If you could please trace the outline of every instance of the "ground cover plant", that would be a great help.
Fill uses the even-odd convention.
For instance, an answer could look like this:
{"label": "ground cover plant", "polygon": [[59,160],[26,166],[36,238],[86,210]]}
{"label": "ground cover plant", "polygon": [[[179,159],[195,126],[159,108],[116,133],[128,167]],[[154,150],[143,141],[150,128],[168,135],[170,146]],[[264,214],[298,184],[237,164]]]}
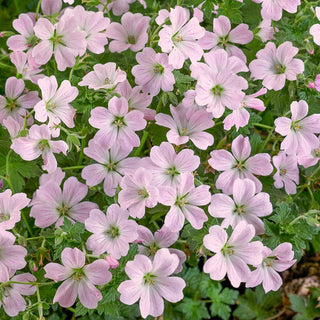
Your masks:
{"label": "ground cover plant", "polygon": [[120,319],[284,319],[307,320],[320,318],[320,217],[320,135],[320,2],[303,0],[173,0],[169,1],[133,0],[60,0],[8,1],[0,0],[0,319],[81,319],[85,320]]}

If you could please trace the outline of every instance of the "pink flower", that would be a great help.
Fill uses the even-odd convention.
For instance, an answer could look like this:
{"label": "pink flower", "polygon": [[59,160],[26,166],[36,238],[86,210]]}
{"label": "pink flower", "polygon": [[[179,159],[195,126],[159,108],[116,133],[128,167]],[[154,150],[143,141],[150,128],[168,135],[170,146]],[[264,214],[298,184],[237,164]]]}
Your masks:
{"label": "pink flower", "polygon": [[106,260],[108,264],[110,269],[114,269],[118,267],[119,266],[119,262],[116,259],[109,255],[106,255],[104,259],[105,259],[105,262]]}
{"label": "pink flower", "polygon": [[7,79],[5,86],[5,97],[0,95],[0,123],[3,124],[3,121],[10,117],[18,123],[21,128],[24,122],[24,118],[28,113],[28,109],[33,108],[36,103],[40,100],[37,91],[31,91],[26,94],[22,94],[25,88],[25,84],[22,79],[18,79],[14,77],[11,77]]}
{"label": "pink flower", "polygon": [[[113,14],[117,16],[119,16],[128,11],[129,11],[129,4],[130,4],[136,1],[137,0],[110,0],[112,1],[108,1],[107,10],[112,10]],[[98,7],[100,11],[104,11],[104,6],[101,4],[106,4],[107,2],[107,0],[101,0],[100,3],[103,3],[96,6]]]}
{"label": "pink flower", "polygon": [[255,184],[257,193],[261,192],[262,188],[262,184],[253,174],[266,176],[272,173],[273,168],[270,162],[271,160],[270,155],[266,153],[257,154],[251,157],[250,158],[251,148],[249,138],[240,135],[235,139],[233,141],[231,147],[233,154],[225,150],[215,150],[210,153],[211,157],[208,161],[212,168],[224,172],[221,173],[216,182],[216,186],[218,189],[222,189],[223,193],[232,195],[234,182],[238,179],[251,179]]}
{"label": "pink flower", "polygon": [[27,197],[25,193],[17,193],[13,195],[10,189],[8,189],[1,193],[0,194],[0,229],[6,230],[14,228],[15,224],[20,221],[21,217],[21,210],[28,205],[30,201]]}
{"label": "pink flower", "polygon": [[151,104],[152,100],[152,96],[149,95],[141,92],[141,88],[140,86],[136,86],[132,88],[130,84],[127,80],[126,80],[122,82],[116,87],[115,92],[119,93],[121,97],[122,97],[126,98],[128,102],[128,106],[129,110],[136,110],[140,111],[144,113],[144,118],[147,120],[154,120],[155,115],[156,111],[150,108],[148,108]]}
{"label": "pink flower", "polygon": [[189,149],[183,150],[176,154],[173,147],[170,143],[166,142],[162,142],[159,146],[152,146],[150,153],[151,167],[153,174],[154,180],[154,184],[158,186],[174,186],[180,184],[180,175],[185,172],[192,172],[197,169],[200,163],[199,157],[194,154],[193,150]]}
{"label": "pink flower", "polygon": [[183,267],[182,264],[186,261],[186,256],[184,252],[180,250],[173,248],[169,248],[172,245],[178,240],[179,236],[179,232],[174,232],[169,228],[164,225],[161,229],[156,231],[153,235],[149,229],[139,224],[138,229],[138,237],[136,241],[139,245],[138,244],[139,253],[143,254],[153,259],[157,251],[163,248],[168,248],[170,253],[178,255],[179,260],[179,264],[176,269],[173,273],[178,273],[182,271]]}
{"label": "pink flower", "polygon": [[164,53],[169,53],[169,63],[176,69],[182,68],[184,61],[189,58],[193,62],[199,61],[203,54],[203,50],[197,40],[203,37],[205,32],[204,28],[200,26],[199,21],[195,16],[189,20],[190,14],[187,9],[179,6],[177,6],[171,10],[169,16],[172,25],[164,25],[162,29],[159,33],[160,38],[158,44]]}
{"label": "pink flower", "polygon": [[179,183],[176,187],[164,187],[160,189],[159,202],[167,206],[171,207],[165,218],[165,226],[174,232],[181,230],[183,228],[185,219],[189,221],[193,228],[197,229],[201,229],[203,225],[208,219],[203,209],[198,207],[206,205],[210,202],[211,195],[209,191],[210,186],[206,185],[202,185],[195,188],[194,183],[194,176],[190,173],[182,173]]}
{"label": "pink flower", "polygon": [[233,200],[230,196],[223,194],[215,194],[212,196],[211,203],[208,209],[209,213],[214,217],[219,218],[225,218],[221,224],[221,227],[226,228],[231,225],[233,229],[241,222],[253,225],[255,229],[256,234],[263,234],[265,230],[263,222],[257,217],[263,217],[271,214],[273,210],[269,195],[263,192],[256,194],[255,186],[254,182],[248,179],[240,180],[242,179],[238,179],[234,182],[233,189]]}
{"label": "pink flower", "polygon": [[106,36],[114,41],[110,41],[109,48],[110,52],[118,52],[120,53],[128,49],[129,49],[135,52],[139,51],[143,49],[148,40],[147,30],[149,27],[150,17],[144,16],[140,13],[136,13],[126,12],[121,18],[121,24],[116,22],[112,22],[108,27],[106,32]]}
{"label": "pink flower", "polygon": [[30,273],[25,273],[13,276],[14,272],[13,273],[11,269],[11,278],[3,282],[9,281],[16,282],[30,282],[30,284],[10,283],[11,284],[0,288],[0,294],[2,298],[0,301],[0,308],[3,304],[4,311],[11,317],[16,317],[20,311],[25,311],[26,307],[26,303],[22,296],[22,295],[26,296],[33,295],[36,291],[36,287],[32,284],[38,280]]}
{"label": "pink flower", "polygon": [[11,146],[11,150],[12,149],[21,156],[21,158],[27,161],[33,160],[37,158],[41,155],[44,161],[43,170],[47,170],[48,172],[52,172],[56,170],[57,166],[57,162],[53,154],[54,153],[60,153],[62,152],[65,156],[68,149],[68,145],[62,140],[56,141],[52,141],[50,131],[47,125],[44,124],[40,126],[34,125],[30,128],[29,133],[26,137],[21,137],[14,140]]}
{"label": "pink flower", "polygon": [[276,272],[282,272],[291,267],[296,261],[293,257],[294,257],[294,253],[292,250],[292,244],[287,242],[279,244],[272,252],[268,247],[264,247],[262,252],[263,256],[263,261],[259,264],[254,266],[258,268],[251,272],[251,274],[246,284],[246,287],[255,287],[262,283],[264,289],[266,293],[270,291],[278,291],[282,284],[282,277]]}
{"label": "pink flower", "polygon": [[112,62],[109,62],[103,65],[99,64],[94,65],[94,71],[89,72],[88,74],[83,77],[82,81],[78,82],[80,86],[87,86],[91,89],[97,90],[102,88],[107,89],[114,89],[117,85],[117,84],[122,82],[126,80],[126,72],[122,71],[120,68],[116,68],[116,64]]}
{"label": "pink flower", "polygon": [[248,65],[251,72],[251,76],[256,80],[260,79],[263,80],[262,84],[270,90],[278,91],[284,87],[286,79],[290,81],[295,81],[297,78],[297,74],[303,73],[304,69],[304,64],[302,60],[292,58],[299,52],[298,48],[294,47],[290,41],[286,41],[277,48],[273,42],[268,42],[263,50],[262,48],[256,55],[258,59],[254,60]]}
{"label": "pink flower", "polygon": [[254,226],[241,222],[234,228],[232,235],[228,237],[227,233],[221,226],[215,225],[209,229],[209,234],[204,237],[203,242],[205,247],[216,254],[205,262],[203,269],[204,272],[210,274],[210,278],[216,281],[222,280],[227,273],[227,275],[233,287],[239,287],[240,283],[248,281],[251,273],[248,264],[253,265],[259,265],[262,261],[263,257],[262,256],[263,244],[259,241],[250,242],[255,234]]}
{"label": "pink flower", "polygon": [[35,225],[41,228],[45,228],[55,223],[56,227],[62,226],[65,217],[72,221],[79,221],[83,223],[88,217],[90,210],[97,208],[97,204],[87,201],[80,202],[87,196],[88,188],[85,184],[80,183],[75,177],[69,177],[64,183],[63,190],[61,190],[60,185],[52,180],[39,188],[36,193],[36,198],[32,201],[31,206],[30,217],[35,218]]}
{"label": "pink flower", "polygon": [[263,19],[270,19],[276,21],[280,20],[282,16],[282,10],[284,10],[290,13],[296,13],[297,11],[297,6],[301,5],[300,4],[300,0],[252,0],[257,3],[262,3],[262,7],[261,14]]}
{"label": "pink flower", "polygon": [[277,32],[280,30],[277,28],[273,29],[272,23],[270,19],[263,19],[259,25],[259,27],[258,25],[259,30],[257,34],[261,39],[264,42],[266,42],[274,39],[274,34],[275,30]]}
{"label": "pink flower", "polygon": [[317,146],[313,149],[307,152],[302,152],[297,155],[297,159],[299,164],[306,168],[313,166],[317,164],[320,158],[320,136],[318,136],[318,142]]}
{"label": "pink flower", "polygon": [[108,109],[101,107],[97,107],[92,110],[89,120],[90,125],[99,130],[94,139],[105,140],[111,148],[115,144],[121,144],[123,148],[131,149],[139,146],[140,142],[139,136],[134,131],[139,131],[145,128],[147,123],[144,119],[144,114],[140,111],[136,110],[128,111],[128,101],[124,98],[113,97],[109,100]]}
{"label": "pink flower", "polygon": [[[23,269],[26,265],[25,257],[27,254],[27,250],[23,247],[19,245],[13,245],[16,239],[13,234],[2,229],[0,229],[0,249],[1,253],[0,260],[0,279],[9,279],[10,270],[14,270],[12,271]],[[5,282],[4,280],[0,282]]]}
{"label": "pink flower", "polygon": [[34,26],[36,22],[35,19],[35,14],[31,13],[27,14],[23,13],[19,15],[19,18],[13,21],[13,27],[16,31],[20,33],[20,35],[15,35],[10,37],[7,41],[7,45],[11,51],[24,51],[35,45],[37,39],[34,33]]}
{"label": "pink flower", "polygon": [[152,183],[152,172],[148,171],[141,167],[135,171],[133,175],[125,175],[120,184],[121,190],[118,195],[118,201],[121,207],[121,208],[128,209],[130,216],[141,219],[145,214],[145,207],[152,208],[156,206],[158,202],[159,192],[157,188]]}
{"label": "pink flower", "polygon": [[296,194],[296,187],[299,183],[299,169],[297,163],[297,159],[295,155],[286,156],[285,152],[280,151],[276,157],[275,155],[272,159],[274,165],[277,171],[273,177],[274,181],[274,186],[277,188],[281,188],[284,186],[287,194]]}
{"label": "pink flower", "polygon": [[140,158],[132,157],[127,158],[132,149],[124,149],[119,143],[110,148],[106,142],[93,139],[89,141],[89,146],[83,150],[88,157],[90,157],[99,163],[89,165],[82,170],[82,176],[88,186],[94,186],[100,183],[104,180],[104,191],[108,196],[113,197],[119,184],[122,179],[122,176],[126,174],[133,173],[140,165]]}
{"label": "pink flower", "polygon": [[181,278],[177,277],[169,277],[176,269],[179,263],[177,255],[170,253],[168,249],[163,248],[156,252],[153,262],[147,257],[139,254],[135,256],[134,260],[126,263],[125,271],[130,279],[121,283],[117,290],[121,293],[120,301],[130,306],[140,299],[139,307],[140,307],[141,316],[145,318],[149,315],[156,317],[160,316],[164,310],[164,305],[163,298],[170,302],[175,303],[183,299],[183,290],[186,285],[185,281]]}
{"label": "pink flower", "polygon": [[121,208],[115,203],[108,207],[106,216],[102,211],[97,209],[91,210],[89,216],[85,222],[86,229],[94,234],[88,238],[86,245],[89,250],[93,251],[93,254],[102,254],[106,252],[116,259],[120,259],[121,256],[126,256],[129,250],[129,243],[137,239],[138,236],[137,231],[138,224],[133,220],[129,220],[129,215],[128,211]]}
{"label": "pink flower", "polygon": [[255,93],[250,95],[246,95],[243,99],[240,106],[233,107],[229,107],[234,111],[232,113],[226,116],[223,122],[225,130],[230,130],[234,124],[238,132],[240,127],[244,127],[248,124],[250,117],[250,113],[245,109],[248,108],[254,109],[260,111],[265,111],[264,101],[257,99],[257,97],[266,93],[267,91],[264,87]]}
{"label": "pink flower", "polygon": [[319,143],[318,139],[315,135],[315,133],[320,133],[320,114],[314,114],[307,117],[308,111],[308,104],[303,100],[297,102],[292,102],[290,107],[292,116],[291,119],[284,117],[277,118],[275,121],[275,131],[285,137],[281,144],[281,149],[285,151],[288,154],[294,154],[302,152],[307,152],[312,149],[317,148]]}
{"label": "pink flower", "polygon": [[61,254],[61,260],[63,265],[56,263],[49,263],[44,268],[46,272],[45,277],[56,281],[64,281],[57,290],[52,303],[58,302],[64,308],[70,307],[74,304],[78,295],[78,297],[83,306],[89,309],[96,309],[98,303],[102,298],[101,292],[93,285],[103,285],[109,282],[112,276],[108,269],[109,269],[108,263],[102,259],[97,260],[90,264],[85,265],[85,254],[76,248],[65,248]]}
{"label": "pink flower", "polygon": [[34,28],[35,34],[42,41],[33,48],[32,55],[35,59],[36,62],[42,65],[47,63],[53,54],[57,63],[57,67],[59,71],[63,71],[68,67],[74,66],[75,62],[75,58],[80,52],[84,52],[86,47],[86,43],[85,39],[86,35],[86,31],[78,31],[76,20],[68,14],[64,14],[60,19],[58,23],[54,25],[47,19],[41,18],[38,20]]}
{"label": "pink flower", "polygon": [[53,15],[59,12],[62,6],[62,1],[60,0],[42,0],[41,3],[41,8],[44,15],[52,16]]}
{"label": "pink flower", "polygon": [[[318,45],[320,45],[320,24],[316,24],[312,25],[309,32],[313,37],[313,41]],[[316,11],[316,15],[319,21],[320,19],[320,7],[316,7],[315,9]]]}
{"label": "pink flower", "polygon": [[167,138],[170,143],[174,144],[179,145],[187,143],[189,139],[194,143],[196,147],[200,149],[205,150],[214,143],[214,139],[212,135],[203,131],[214,126],[214,121],[212,121],[210,114],[204,110],[198,110],[193,107],[187,107],[181,104],[176,107],[170,106],[172,117],[168,116],[170,115],[160,113],[156,115],[155,119],[157,124],[161,126],[166,127],[170,129],[167,134]]}
{"label": "pink flower", "polygon": [[242,23],[232,30],[230,20],[225,16],[222,15],[217,18],[213,18],[213,33],[206,31],[204,36],[199,41],[199,43],[203,49],[209,50],[215,48],[221,48],[226,50],[229,56],[236,56],[245,62],[246,62],[246,57],[242,51],[242,50],[235,46],[234,43],[243,45],[248,43],[252,41],[253,37],[253,32],[248,29],[248,25]]}
{"label": "pink flower", "polygon": [[55,127],[62,122],[70,128],[74,128],[74,123],[73,119],[75,115],[76,111],[70,104],[78,95],[78,88],[71,86],[71,84],[68,80],[64,80],[59,88],[57,82],[56,77],[52,75],[52,76],[43,78],[38,81],[38,84],[41,90],[42,96],[42,100],[37,103],[34,107],[35,113],[35,119],[41,122],[45,122],[49,118],[48,126],[50,127],[52,136],[57,138],[60,134],[60,129]]}
{"label": "pink flower", "polygon": [[157,95],[161,89],[166,92],[169,91],[173,91],[173,86],[175,82],[174,76],[172,72],[173,68],[168,62],[168,58],[167,54],[163,53],[157,53],[151,48],[146,48],[141,52],[137,53],[136,58],[139,64],[132,68],[132,73],[135,77],[135,81],[138,85],[142,86],[142,92],[149,93],[153,96]]}

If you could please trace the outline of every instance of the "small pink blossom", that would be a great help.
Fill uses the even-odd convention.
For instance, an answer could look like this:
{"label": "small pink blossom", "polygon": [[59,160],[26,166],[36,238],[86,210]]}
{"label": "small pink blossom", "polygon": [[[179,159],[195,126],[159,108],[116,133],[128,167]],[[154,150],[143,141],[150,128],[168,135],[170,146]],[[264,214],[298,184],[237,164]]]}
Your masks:
{"label": "small pink blossom", "polygon": [[287,194],[296,194],[296,187],[299,183],[299,169],[297,163],[297,157],[293,154],[287,156],[284,151],[280,151],[276,157],[275,155],[272,159],[274,165],[277,171],[273,177],[274,181],[274,186],[277,188],[281,188],[284,186]]}
{"label": "small pink blossom", "polygon": [[208,161],[212,168],[223,172],[220,174],[216,182],[216,186],[218,189],[222,189],[223,193],[232,195],[234,182],[238,179],[251,179],[255,184],[257,193],[261,192],[262,188],[262,184],[253,174],[266,176],[272,173],[273,168],[270,162],[271,160],[270,155],[266,153],[261,153],[250,157],[251,149],[249,138],[241,135],[234,139],[231,146],[232,154],[225,150],[215,150],[210,153],[211,157]]}
{"label": "small pink blossom", "polygon": [[140,167],[132,175],[128,174],[124,176],[120,183],[121,190],[118,195],[118,201],[121,207],[121,208],[128,209],[130,216],[141,219],[145,214],[145,207],[152,208],[156,206],[158,202],[159,192],[156,186],[152,185],[152,172]]}
{"label": "small pink blossom", "polygon": [[55,141],[51,140],[51,136],[49,128],[47,125],[43,124],[42,126],[34,125],[30,128],[29,133],[26,137],[20,137],[14,140],[11,146],[11,150],[12,149],[21,156],[21,158],[27,161],[33,160],[37,158],[41,155],[44,161],[43,170],[47,170],[49,173],[55,171],[57,167],[57,162],[53,154],[54,153],[60,153],[62,152],[65,156],[68,149],[68,145],[63,140]]}
{"label": "small pink blossom", "polygon": [[57,126],[61,123],[61,121],[67,125],[67,127],[72,128],[74,127],[74,118],[76,111],[70,104],[78,95],[78,88],[71,86],[71,83],[67,80],[63,80],[63,81],[58,89],[58,84],[55,76],[51,75],[53,76],[43,78],[38,81],[39,88],[41,89],[42,96],[42,100],[37,103],[34,107],[35,113],[35,119],[41,122],[46,122],[49,117],[48,127],[50,127],[52,136],[57,138],[60,134],[60,130]]}
{"label": "small pink blossom", "polygon": [[30,273],[25,273],[13,276],[11,276],[15,273],[11,270],[10,278],[3,282],[9,281],[16,282],[24,282],[26,283],[30,282],[30,284],[12,283],[0,288],[0,294],[2,298],[0,301],[0,308],[2,304],[4,309],[8,316],[13,317],[17,316],[20,311],[25,311],[27,306],[25,301],[22,295],[27,296],[33,295],[36,291],[36,286],[32,284],[38,280]]}
{"label": "small pink blossom", "polygon": [[121,293],[120,301],[130,306],[140,299],[139,307],[140,307],[141,316],[145,318],[149,315],[156,317],[160,316],[164,310],[164,305],[163,298],[170,302],[175,303],[183,299],[183,290],[186,285],[185,281],[181,278],[177,277],[169,277],[176,269],[179,263],[177,255],[170,253],[168,249],[162,248],[156,252],[153,262],[147,257],[140,254],[136,255],[133,261],[128,261],[124,270],[130,279],[121,283],[117,290]]}
{"label": "small pink blossom", "polygon": [[203,242],[205,247],[216,254],[205,262],[203,269],[204,272],[210,274],[210,278],[216,281],[222,280],[227,275],[233,287],[239,287],[240,283],[248,281],[250,277],[251,271],[247,264],[254,265],[258,265],[262,262],[263,256],[262,257],[263,244],[259,241],[250,242],[255,235],[255,231],[254,227],[243,222],[241,222],[234,228],[232,235],[228,237],[227,233],[221,226],[215,225],[209,229],[209,234],[204,237]]}
{"label": "small pink blossom", "polygon": [[92,110],[89,120],[90,125],[99,129],[95,137],[95,139],[106,141],[111,148],[115,144],[121,144],[123,148],[131,149],[139,146],[140,142],[139,136],[134,131],[139,131],[145,128],[147,123],[142,112],[137,110],[128,111],[128,101],[124,98],[112,97],[108,103],[108,109],[101,107],[97,107]]}
{"label": "small pink blossom", "polygon": [[80,86],[87,86],[91,89],[97,90],[102,88],[107,89],[113,89],[120,83],[126,80],[126,73],[119,68],[117,68],[115,62],[109,62],[103,65],[99,64],[94,65],[94,71],[89,72],[88,74],[83,77],[82,81],[78,82]]}
{"label": "small pink blossom", "polygon": [[211,195],[209,191],[210,186],[206,185],[202,185],[198,187],[194,187],[194,176],[190,173],[182,173],[179,183],[176,187],[164,187],[160,189],[159,202],[167,206],[171,207],[165,218],[165,226],[174,232],[180,231],[184,227],[185,218],[189,221],[193,228],[197,229],[201,229],[208,218],[203,209],[198,206],[206,206],[210,201]]}
{"label": "small pink blossom", "polygon": [[258,25],[259,30],[257,34],[261,39],[264,42],[266,42],[270,40],[274,40],[274,34],[275,30],[277,32],[280,30],[277,28],[273,29],[272,23],[270,19],[263,19],[259,25],[259,27]]}
{"label": "small pink blossom", "polygon": [[119,266],[119,262],[114,258],[110,255],[106,255],[105,258],[105,262],[106,260],[108,264],[110,269],[114,269],[118,267]]}
{"label": "small pink blossom", "polygon": [[144,48],[144,50],[136,55],[136,59],[139,64],[132,68],[132,73],[135,77],[136,84],[142,86],[142,92],[149,93],[153,96],[157,95],[161,89],[165,92],[169,91],[173,91],[173,86],[175,82],[174,76],[172,72],[173,68],[168,62],[168,58],[167,54],[163,53],[157,53],[151,48]]}
{"label": "small pink blossom", "polygon": [[108,144],[104,141],[98,141],[94,139],[89,141],[89,147],[84,148],[84,152],[88,157],[93,159],[99,163],[87,165],[82,171],[81,175],[88,186],[96,186],[104,180],[104,184],[103,185],[104,191],[108,196],[113,197],[119,184],[122,179],[122,176],[126,174],[133,174],[135,170],[140,166],[140,158],[132,157],[127,158],[132,149],[124,149],[119,143],[110,148]]}
{"label": "small pink blossom", "polygon": [[52,16],[53,15],[59,12],[62,6],[62,1],[60,0],[42,0],[41,3],[41,8],[44,15]]}
{"label": "small pink blossom", "polygon": [[[129,4],[130,4],[136,1],[137,0],[110,0],[112,1],[108,1],[107,9],[108,10],[112,10],[112,11],[115,16],[119,16],[123,14],[124,13],[129,11]],[[104,4],[106,4],[107,2],[107,0],[101,0],[99,5],[96,7],[98,7],[100,11],[104,11]]]}
{"label": "small pink blossom", "polygon": [[159,33],[160,40],[159,38],[158,44],[161,48],[162,52],[169,53],[169,58],[168,62],[176,69],[182,68],[184,61],[189,58],[193,62],[199,61],[203,54],[203,50],[197,40],[203,37],[205,32],[204,28],[200,26],[199,21],[195,16],[189,20],[190,16],[188,9],[178,6],[174,8],[170,10],[169,17],[172,25],[164,25],[162,29]]}
{"label": "small pink blossom", "polygon": [[167,134],[167,138],[170,143],[174,144],[179,145],[187,143],[189,139],[194,143],[196,147],[200,149],[205,150],[214,143],[214,139],[212,135],[203,131],[214,126],[214,122],[212,118],[208,112],[204,110],[198,110],[192,107],[187,107],[181,104],[176,107],[170,105],[170,109],[172,117],[166,114],[158,113],[155,118],[157,126],[158,125],[166,127],[170,129]]}
{"label": "small pink blossom", "polygon": [[211,199],[211,203],[208,209],[209,213],[214,217],[219,218],[224,218],[220,227],[227,228],[230,224],[233,229],[241,222],[244,221],[245,223],[253,225],[257,234],[262,234],[265,232],[264,223],[259,218],[271,214],[273,210],[269,195],[267,193],[261,192],[256,194],[255,186],[254,182],[248,179],[240,180],[242,179],[238,179],[234,182],[233,189],[233,200],[230,196],[223,194],[214,194]]}
{"label": "small pink blossom", "polygon": [[206,31],[205,35],[198,41],[202,48],[207,50],[221,48],[226,50],[229,56],[236,56],[245,62],[246,62],[246,57],[242,50],[235,46],[234,44],[240,44],[244,45],[252,41],[253,37],[253,32],[249,30],[248,25],[242,23],[232,30],[230,20],[225,16],[222,15],[217,18],[213,18],[213,32]]}
{"label": "small pink blossom", "polygon": [[121,18],[121,24],[116,22],[112,22],[108,27],[106,32],[106,36],[112,40],[109,45],[110,52],[118,52],[120,53],[128,49],[129,49],[135,52],[139,51],[144,48],[148,40],[147,30],[149,27],[150,17],[144,16],[140,13],[136,13],[126,12]]}
{"label": "small pink blossom", "polygon": [[279,244],[272,252],[268,247],[264,247],[262,252],[263,256],[263,260],[261,264],[255,265],[258,268],[251,272],[251,274],[246,284],[246,287],[255,287],[262,283],[265,293],[271,291],[278,291],[281,286],[283,282],[281,276],[276,272],[282,272],[291,267],[296,261],[293,257],[294,257],[294,253],[292,249],[292,244],[287,242]]}
{"label": "small pink blossom", "polygon": [[[312,25],[309,32],[313,37],[313,41],[318,45],[320,45],[320,24],[316,24]],[[315,9],[318,20],[320,20],[320,7],[316,7]]]}
{"label": "small pink blossom", "polygon": [[316,147],[307,152],[302,152],[297,155],[297,159],[299,164],[306,168],[313,166],[317,164],[320,158],[320,136],[318,136],[318,143]]}
{"label": "small pink blossom", "polygon": [[169,252],[178,256],[179,260],[179,264],[177,268],[173,273],[178,273],[182,271],[183,267],[183,263],[186,261],[186,256],[184,252],[180,250],[174,248],[170,248],[169,247],[177,241],[179,237],[179,232],[174,232],[169,228],[164,225],[161,229],[156,231],[153,236],[151,231],[147,228],[139,224],[138,229],[138,237],[136,241],[139,245],[138,244],[139,253],[147,256],[153,259],[156,252],[162,248],[168,248],[170,249]]}
{"label": "small pink blossom", "polygon": [[128,211],[121,208],[116,204],[113,204],[108,207],[106,214],[97,209],[91,210],[89,216],[85,222],[86,229],[94,234],[88,238],[86,245],[89,250],[93,251],[93,254],[102,254],[106,252],[116,259],[120,259],[121,256],[126,256],[129,250],[129,244],[137,239],[138,236],[137,231],[138,224],[133,220],[129,220],[129,215]]}
{"label": "small pink blossom", "polygon": [[299,49],[293,46],[291,42],[286,41],[277,48],[273,42],[268,42],[263,50],[262,48],[256,55],[258,59],[254,60],[248,65],[251,72],[251,76],[256,80],[261,79],[264,86],[268,89],[278,91],[284,87],[286,79],[293,81],[297,80],[297,74],[303,73],[304,69],[304,64],[302,60],[293,58],[298,53]]}
{"label": "small pink blossom", "polygon": [[61,254],[61,260],[63,265],[56,263],[49,263],[44,267],[45,273],[46,271],[45,277],[56,281],[64,281],[57,290],[52,303],[58,302],[63,308],[71,307],[75,302],[77,297],[78,297],[83,306],[89,309],[96,309],[98,303],[102,298],[101,292],[94,285],[103,285],[109,282],[112,276],[110,272],[108,263],[104,259],[99,259],[85,266],[85,254],[76,248],[65,248]]}
{"label": "small pink blossom", "polygon": [[31,200],[27,198],[26,193],[17,193],[12,196],[12,190],[8,189],[1,193],[0,194],[0,229],[6,230],[14,228],[15,224],[20,221],[21,217],[21,210],[27,206]]}
{"label": "small pink blossom", "polygon": [[284,117],[277,118],[275,121],[275,131],[285,137],[281,144],[281,149],[285,151],[288,154],[294,154],[302,152],[307,152],[312,149],[317,148],[319,143],[318,139],[315,135],[315,133],[320,133],[320,114],[314,114],[310,116],[307,116],[308,112],[308,105],[306,101],[302,100],[298,102],[296,101],[292,102],[290,108],[292,116],[291,119]]}

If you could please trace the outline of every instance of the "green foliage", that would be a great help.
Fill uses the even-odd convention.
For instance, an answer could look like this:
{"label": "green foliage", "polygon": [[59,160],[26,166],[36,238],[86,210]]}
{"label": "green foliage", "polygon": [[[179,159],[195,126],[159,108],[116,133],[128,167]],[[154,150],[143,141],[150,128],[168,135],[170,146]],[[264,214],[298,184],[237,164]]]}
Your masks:
{"label": "green foliage", "polygon": [[298,313],[298,314],[294,316],[294,320],[311,320],[318,319],[320,316],[320,310],[317,306],[319,302],[318,303],[317,298],[319,293],[316,293],[311,296],[304,299],[303,297],[296,295],[289,295],[289,297],[291,305],[291,309],[296,312]]}

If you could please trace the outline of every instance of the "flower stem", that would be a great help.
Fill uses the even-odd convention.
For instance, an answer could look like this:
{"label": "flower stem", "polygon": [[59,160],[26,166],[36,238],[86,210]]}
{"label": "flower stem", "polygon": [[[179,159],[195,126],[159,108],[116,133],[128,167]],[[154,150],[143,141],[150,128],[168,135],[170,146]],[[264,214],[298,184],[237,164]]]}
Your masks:
{"label": "flower stem", "polygon": [[87,166],[81,165],[77,166],[65,167],[61,169],[63,170],[69,170],[82,169],[86,167]]}
{"label": "flower stem", "polygon": [[274,127],[266,125],[259,123],[253,123],[253,125],[259,127],[271,130],[274,130]]}

